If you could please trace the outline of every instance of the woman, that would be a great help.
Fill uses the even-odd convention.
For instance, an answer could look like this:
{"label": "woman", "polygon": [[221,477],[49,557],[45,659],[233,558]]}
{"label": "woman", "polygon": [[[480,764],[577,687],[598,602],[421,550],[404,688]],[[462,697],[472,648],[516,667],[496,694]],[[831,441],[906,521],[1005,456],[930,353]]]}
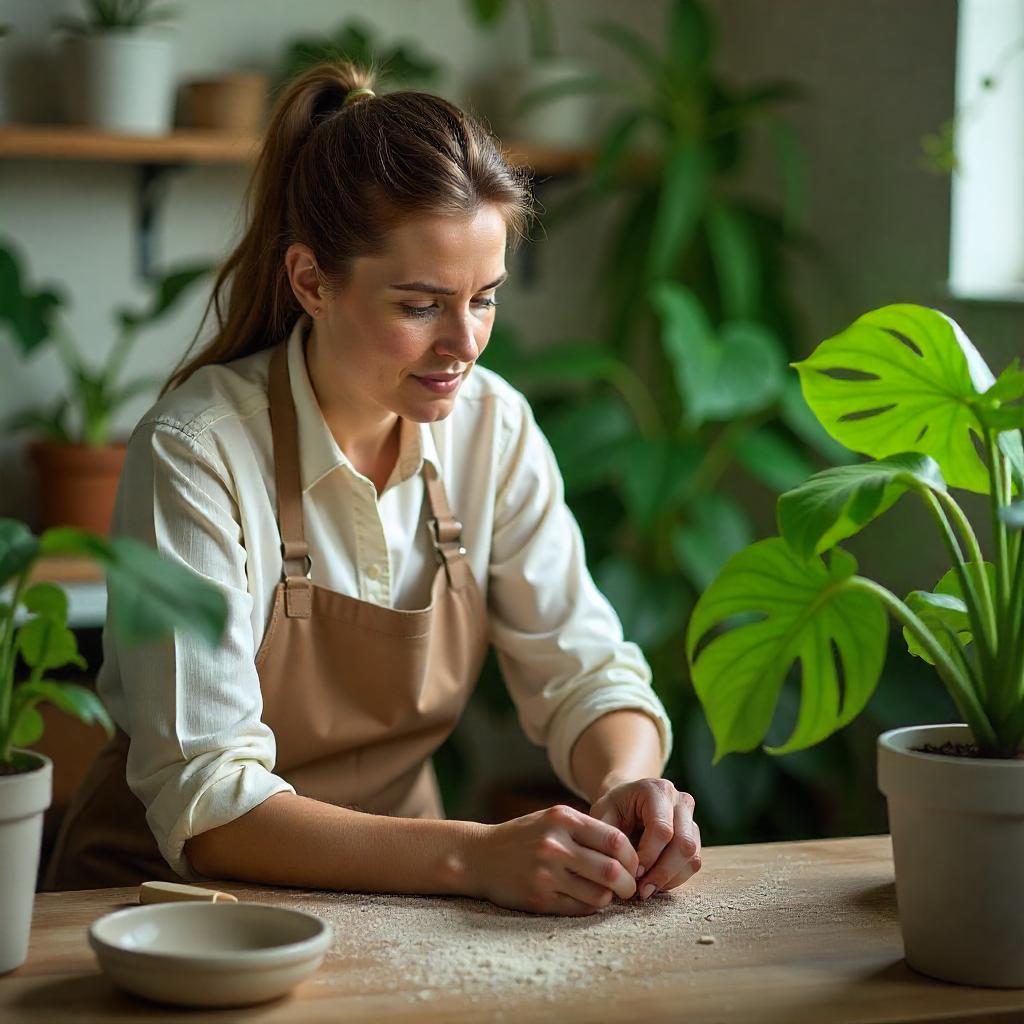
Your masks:
{"label": "woman", "polygon": [[[377,96],[370,76],[350,64],[328,62],[296,78],[277,101],[248,195],[248,231],[219,274],[213,293],[220,331],[181,368],[130,438],[115,515],[115,530],[142,538],[220,588],[230,611],[224,639],[213,653],[180,633],[165,644],[127,650],[107,629],[98,688],[119,728],[76,795],[56,845],[45,888],[127,885],[150,879],[231,878],[304,887],[473,896],[522,910],[579,916],[638,892],[673,889],[699,869],[700,840],[691,797],[660,776],[672,747],[670,723],[650,684],[650,670],[587,573],[580,531],[565,504],[556,463],[521,394],[477,363],[491,332],[509,230],[519,242],[532,212],[526,176],[507,166],[490,135],[472,118],[437,96],[409,91]],[[430,758],[453,729],[477,679],[487,644],[493,643],[526,735],[547,749],[556,774],[592,805],[589,815],[560,804],[498,825],[445,819]]]}

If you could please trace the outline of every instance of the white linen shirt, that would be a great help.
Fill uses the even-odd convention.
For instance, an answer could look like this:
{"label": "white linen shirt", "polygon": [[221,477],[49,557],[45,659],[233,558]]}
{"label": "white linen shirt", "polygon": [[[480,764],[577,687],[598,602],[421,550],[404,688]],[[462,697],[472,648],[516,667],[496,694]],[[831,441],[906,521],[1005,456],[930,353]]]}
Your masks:
{"label": "white linen shirt", "polygon": [[[570,756],[575,739],[596,719],[615,709],[632,708],[648,713],[658,725],[663,770],[672,748],[671,724],[652,686],[649,667],[636,644],[624,641],[620,621],[586,569],[581,531],[566,504],[556,461],[523,396],[494,372],[476,365],[463,381],[449,417],[426,425],[401,420],[399,458],[382,493],[343,454],[321,414],[307,372],[303,347],[310,318],[301,316],[286,344],[297,421],[303,508],[314,584],[383,606],[404,609],[425,608],[437,564],[429,534],[421,462],[429,459],[444,482],[474,577],[487,601],[490,639],[526,737],[547,749],[554,772],[570,790],[587,799],[571,773]],[[261,720],[262,698],[255,662],[282,569],[267,388],[270,349],[223,364],[205,366],[157,402],[137,425],[128,443],[111,532],[136,537],[195,571],[225,595],[228,611],[225,635],[216,650],[179,630],[167,641],[126,648],[107,625],[97,689],[115,721],[128,733],[127,784],[141,801],[162,855],[182,879],[199,880],[182,850],[186,839],[241,816],[273,794],[295,789],[275,772],[274,734]]]}

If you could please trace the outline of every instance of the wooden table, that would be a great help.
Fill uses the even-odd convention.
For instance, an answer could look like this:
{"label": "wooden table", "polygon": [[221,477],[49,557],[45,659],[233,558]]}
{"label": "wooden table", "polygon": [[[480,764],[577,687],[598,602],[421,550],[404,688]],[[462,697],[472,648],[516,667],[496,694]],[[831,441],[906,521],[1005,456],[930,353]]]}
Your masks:
{"label": "wooden table", "polygon": [[[89,921],[136,899],[136,889],[38,894],[29,957],[23,968],[0,978],[0,1019],[7,1024],[122,1020],[303,1022],[504,1021],[685,1021],[689,1024],[878,1024],[885,1022],[1024,1023],[1024,991],[959,987],[917,975],[904,962],[895,901],[890,838],[876,837],[707,848],[702,869],[689,883],[644,903],[618,901],[591,916],[574,918],[516,913],[480,901],[428,896],[326,893],[226,883],[240,898],[316,910],[334,922],[337,943],[318,972],[283,999],[254,1009],[190,1011],[162,1008],[116,991],[98,969],[84,932]],[[472,962],[473,969],[457,977],[452,967]]]}

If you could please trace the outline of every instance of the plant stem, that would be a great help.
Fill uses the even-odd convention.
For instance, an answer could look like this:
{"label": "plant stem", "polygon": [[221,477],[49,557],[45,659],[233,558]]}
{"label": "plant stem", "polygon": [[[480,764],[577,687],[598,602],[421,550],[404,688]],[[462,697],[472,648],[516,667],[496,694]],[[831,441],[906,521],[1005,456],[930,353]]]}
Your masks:
{"label": "plant stem", "polygon": [[989,639],[981,614],[982,607],[974,581],[964,562],[960,548],[949,522],[932,488],[920,483],[914,486],[937,521],[943,542],[946,546],[951,562],[959,580],[963,599],[971,626],[977,654],[981,689],[977,693],[978,700],[984,700],[995,681],[993,677],[994,648],[995,638]]}
{"label": "plant stem", "polygon": [[989,460],[990,486],[990,506],[994,547],[994,561],[996,581],[996,602],[997,638],[995,670],[989,684],[993,689],[991,703],[997,723],[1002,722],[1012,709],[1013,696],[1017,687],[1017,681],[1013,672],[1012,651],[1015,645],[1013,638],[1016,626],[1010,618],[1010,573],[1008,532],[1000,514],[1002,508],[1009,504],[1010,479],[1006,462],[998,446],[998,434],[994,431],[986,429],[985,440]]}
{"label": "plant stem", "polygon": [[958,710],[971,730],[979,746],[991,750],[998,746],[996,735],[984,709],[960,670],[920,618],[902,601],[888,589],[868,578],[855,575],[844,582],[844,586],[869,593],[878,598],[894,617],[913,633],[931,657],[938,673]]}
{"label": "plant stem", "polygon": [[649,436],[657,436],[663,433],[663,425],[653,396],[637,373],[625,363],[621,363],[607,379],[612,386],[618,391],[629,407],[642,434]]}
{"label": "plant stem", "polygon": [[0,644],[0,764],[9,764],[11,759],[10,750],[10,714],[13,690],[15,658],[15,613],[31,569],[31,563],[18,577],[7,615]]}

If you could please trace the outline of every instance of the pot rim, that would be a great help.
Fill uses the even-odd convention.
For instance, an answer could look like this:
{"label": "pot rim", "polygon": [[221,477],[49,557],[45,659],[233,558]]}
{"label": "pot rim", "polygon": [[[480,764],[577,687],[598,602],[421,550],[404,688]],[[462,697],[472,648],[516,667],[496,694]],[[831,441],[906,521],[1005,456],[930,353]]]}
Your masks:
{"label": "pot rim", "polygon": [[12,747],[12,753],[26,756],[38,762],[35,767],[22,771],[17,771],[13,773],[0,775],[0,786],[9,781],[32,776],[39,772],[44,772],[52,769],[53,762],[51,758],[39,752],[23,748]]}
{"label": "pot rim", "polygon": [[885,731],[877,737],[877,749],[891,755],[904,757],[925,762],[935,762],[947,765],[956,764],[965,769],[1024,769],[1024,758],[987,758],[953,757],[949,755],[912,750],[898,742],[899,738],[910,739],[913,733],[915,741],[926,742],[928,734],[944,733],[950,730],[966,735],[967,739],[973,743],[974,738],[967,724],[959,722],[925,724],[899,727]]}

